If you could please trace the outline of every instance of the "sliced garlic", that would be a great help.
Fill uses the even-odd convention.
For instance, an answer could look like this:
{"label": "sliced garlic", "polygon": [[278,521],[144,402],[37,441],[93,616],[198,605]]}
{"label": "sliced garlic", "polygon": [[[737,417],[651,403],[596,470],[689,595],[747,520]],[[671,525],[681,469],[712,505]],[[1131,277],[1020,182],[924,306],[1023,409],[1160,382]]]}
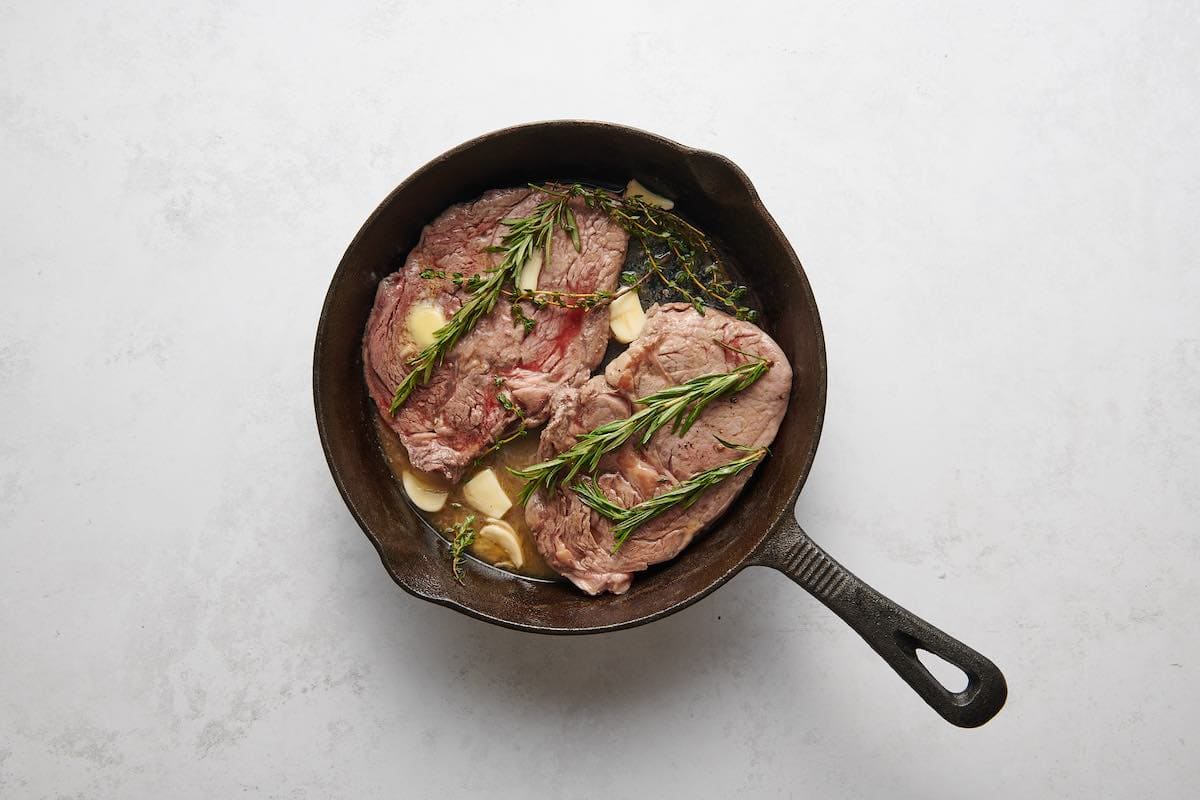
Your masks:
{"label": "sliced garlic", "polygon": [[671,210],[674,206],[674,201],[652,192],[635,179],[631,179],[628,183],[624,193],[624,197],[635,197],[639,198],[648,205],[655,206],[667,210]]}
{"label": "sliced garlic", "polygon": [[523,566],[524,559],[519,540],[513,527],[499,519],[489,519],[479,530],[474,545],[476,555],[496,566],[517,569]]}
{"label": "sliced garlic", "polygon": [[641,333],[646,321],[646,316],[642,308],[637,290],[628,290],[614,299],[609,305],[610,327],[614,336],[618,342],[625,344],[632,342]]}
{"label": "sliced garlic", "polygon": [[432,485],[413,472],[405,469],[402,473],[402,483],[406,493],[415,506],[421,510],[432,513],[441,510],[447,501],[448,493]]}
{"label": "sliced garlic", "polygon": [[463,485],[463,497],[470,505],[487,516],[499,519],[511,508],[512,503],[501,486],[495,473],[490,467],[479,472]]}
{"label": "sliced garlic", "polygon": [[430,303],[418,303],[410,310],[407,320],[408,331],[415,344],[420,348],[424,348],[435,342],[435,332],[446,324],[446,318],[439,307]]}
{"label": "sliced garlic", "polygon": [[544,254],[542,249],[538,248],[523,265],[518,284],[518,288],[524,291],[531,291],[536,290],[541,269],[543,265]]}

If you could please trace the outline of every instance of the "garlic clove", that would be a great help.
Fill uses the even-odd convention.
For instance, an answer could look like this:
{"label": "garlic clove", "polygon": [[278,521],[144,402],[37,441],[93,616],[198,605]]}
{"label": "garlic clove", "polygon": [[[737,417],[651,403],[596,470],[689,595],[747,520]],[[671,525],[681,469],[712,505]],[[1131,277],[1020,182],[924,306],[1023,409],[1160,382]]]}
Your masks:
{"label": "garlic clove", "polygon": [[614,336],[618,342],[625,344],[632,342],[643,330],[646,320],[646,316],[642,308],[637,290],[627,290],[614,299],[609,305],[610,327]]}
{"label": "garlic clove", "polygon": [[445,325],[447,320],[439,307],[430,303],[418,303],[411,309],[407,318],[407,326],[410,336],[418,348],[422,349],[434,343],[436,332]]}
{"label": "garlic clove", "polygon": [[624,193],[624,197],[637,197],[647,204],[661,208],[664,210],[671,210],[674,206],[674,201],[660,195],[651,191],[635,179],[631,179],[628,183]]}
{"label": "garlic clove", "polygon": [[402,483],[406,493],[415,506],[421,510],[432,513],[442,509],[448,499],[448,492],[440,489],[415,473],[405,469],[402,473]]}
{"label": "garlic clove", "polygon": [[479,472],[463,485],[463,496],[467,503],[487,516],[499,519],[511,508],[512,502],[502,488],[495,473],[490,467]]}
{"label": "garlic clove", "polygon": [[512,526],[498,519],[490,519],[479,530],[474,545],[476,555],[498,567],[518,569],[524,565],[524,558],[517,535]]}
{"label": "garlic clove", "polygon": [[537,248],[530,257],[524,264],[521,271],[518,283],[518,288],[523,291],[533,291],[537,289],[538,281],[544,258],[544,254],[542,248]]}

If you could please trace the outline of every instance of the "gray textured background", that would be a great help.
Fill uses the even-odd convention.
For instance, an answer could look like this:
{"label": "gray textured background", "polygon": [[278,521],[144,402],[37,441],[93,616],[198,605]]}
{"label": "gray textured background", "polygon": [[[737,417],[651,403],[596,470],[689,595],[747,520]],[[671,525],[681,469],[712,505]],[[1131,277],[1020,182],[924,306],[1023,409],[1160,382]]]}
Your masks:
{"label": "gray textured background", "polygon": [[[691,4],[363,3],[278,8],[228,2],[114,6],[28,2],[0,6],[0,791],[7,797],[448,797],[468,789],[494,796],[787,796],[799,784],[823,798],[1183,797],[1196,789],[1200,470],[1200,73],[1195,2],[831,4],[787,12],[754,3]],[[844,626],[780,575],[755,568],[689,611],[640,630],[586,639],[548,639],[495,629],[407,597],[391,583],[336,495],[317,444],[309,387],[311,338],[327,282],[348,241],[379,200],[417,165],[466,138],[511,123],[560,116],[620,121],[727,154],[745,168],[805,262],[824,316],[830,361],[829,416],[819,456],[796,513],[814,538],[878,587],[995,659],[1010,679],[1009,707],[985,729],[960,732],[939,720]]]}

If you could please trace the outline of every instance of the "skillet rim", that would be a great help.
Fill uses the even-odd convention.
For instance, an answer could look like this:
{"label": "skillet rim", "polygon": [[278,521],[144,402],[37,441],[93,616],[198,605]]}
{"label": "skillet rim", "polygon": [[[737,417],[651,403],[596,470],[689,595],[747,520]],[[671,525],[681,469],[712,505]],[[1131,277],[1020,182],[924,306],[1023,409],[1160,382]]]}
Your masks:
{"label": "skillet rim", "polygon": [[[757,564],[757,557],[794,514],[796,501],[809,476],[820,441],[825,416],[828,371],[823,328],[811,285],[794,248],[764,204],[745,172],[729,158],[709,150],[694,148],[643,129],[609,122],[579,119],[539,120],[508,126],[476,136],[430,159],[397,185],[372,211],[348,245],[331,278],[321,308],[314,345],[313,370],[314,411],[323,452],[335,484],[352,517],[374,547],[386,571],[406,593],[488,623],[519,631],[556,635],[576,635],[611,632],[650,623],[687,608],[715,591],[746,567]],[[704,586],[680,600],[653,611],[623,621],[601,625],[549,626],[503,618],[480,610],[451,597],[424,591],[409,581],[389,562],[383,546],[361,513],[333,456],[320,383],[322,346],[337,291],[346,274],[348,258],[393,200],[435,167],[488,141],[536,129],[590,127],[607,134],[630,135],[650,140],[674,152],[684,161],[708,160],[718,162],[735,177],[753,209],[783,246],[799,280],[799,293],[812,322],[817,358],[817,371],[810,379],[817,379],[816,412],[809,448],[782,510],[773,516],[745,555]],[[538,582],[504,572],[505,578],[533,585]],[[503,572],[482,561],[478,564],[492,571]]]}

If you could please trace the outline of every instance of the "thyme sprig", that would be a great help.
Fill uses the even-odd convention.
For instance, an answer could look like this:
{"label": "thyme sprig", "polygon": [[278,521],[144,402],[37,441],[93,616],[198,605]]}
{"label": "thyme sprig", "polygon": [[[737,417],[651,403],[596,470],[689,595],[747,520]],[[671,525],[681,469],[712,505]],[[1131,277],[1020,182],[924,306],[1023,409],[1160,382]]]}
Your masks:
{"label": "thyme sprig", "polygon": [[502,291],[506,297],[511,298],[515,304],[520,301],[528,301],[537,308],[543,308],[547,306],[554,306],[567,309],[589,310],[608,303],[621,293],[602,290],[598,290],[594,292],[582,293],[553,290],[523,289],[512,291],[507,289]]}
{"label": "thyme sprig", "polygon": [[675,507],[688,508],[707,490],[728,478],[736,475],[758,463],[767,453],[767,448],[751,448],[726,442],[717,437],[723,445],[746,453],[745,456],[696,474],[660,494],[627,508],[618,505],[608,498],[593,477],[574,484],[571,488],[583,503],[614,523],[613,529],[614,543],[610,551],[615,554],[633,531],[645,523]]}
{"label": "thyme sprig", "polygon": [[497,401],[505,409],[516,416],[518,423],[517,427],[509,434],[499,439],[495,442],[476,459],[476,463],[505,445],[523,436],[528,433],[527,420],[525,413],[516,402],[509,392],[503,391],[506,384],[505,378],[497,376],[492,382],[497,389]]}
{"label": "thyme sprig", "polygon": [[[625,197],[600,188],[573,184],[562,189],[549,186],[535,187],[548,195],[568,198],[580,197],[589,208],[599,209],[640,243],[646,254],[648,270],[655,273],[666,285],[695,307],[701,315],[707,298],[715,306],[722,307],[739,319],[755,321],[757,313],[740,302],[748,291],[721,276],[726,273],[719,255],[706,236],[676,213],[649,204],[637,196]],[[655,255],[656,249],[669,256],[677,270],[673,275],[669,275],[661,258]]]}
{"label": "thyme sprig", "polygon": [[[450,278],[456,285],[472,293],[446,324],[435,332],[433,341],[408,362],[410,371],[395,389],[389,411],[394,415],[416,387],[428,381],[434,369],[465,334],[475,326],[480,319],[492,310],[504,286],[511,281],[515,284],[521,268],[538,249],[543,250],[546,263],[550,260],[553,229],[557,226],[568,232],[577,251],[581,246],[575,215],[568,204],[569,197],[554,195],[541,202],[525,217],[501,220],[508,228],[499,245],[488,247],[489,252],[504,253],[499,265],[478,275],[466,277],[457,272]],[[439,270],[424,270],[421,275],[445,278],[445,273]]]}
{"label": "thyme sprig", "polygon": [[769,360],[746,353],[722,341],[714,340],[722,347],[749,356],[752,360],[726,372],[705,374],[638,399],[637,404],[644,406],[629,417],[606,423],[579,437],[575,444],[555,457],[523,469],[509,469],[512,473],[526,481],[519,495],[521,504],[525,504],[537,489],[550,490],[561,483],[572,481],[577,475],[594,473],[602,457],[636,436],[640,436],[640,444],[645,446],[656,432],[669,424],[673,434],[685,435],[703,411],[715,400],[745,390],[760,378],[772,367]]}
{"label": "thyme sprig", "polygon": [[452,573],[455,579],[461,584],[463,583],[461,565],[463,554],[475,540],[476,532],[473,526],[475,519],[475,514],[470,514],[464,519],[455,524],[445,531],[445,535],[451,540],[450,550],[452,559]]}
{"label": "thyme sprig", "polygon": [[526,335],[532,332],[535,326],[535,320],[527,316],[519,303],[514,301],[511,305],[510,312],[513,320],[514,326],[521,325]]}

